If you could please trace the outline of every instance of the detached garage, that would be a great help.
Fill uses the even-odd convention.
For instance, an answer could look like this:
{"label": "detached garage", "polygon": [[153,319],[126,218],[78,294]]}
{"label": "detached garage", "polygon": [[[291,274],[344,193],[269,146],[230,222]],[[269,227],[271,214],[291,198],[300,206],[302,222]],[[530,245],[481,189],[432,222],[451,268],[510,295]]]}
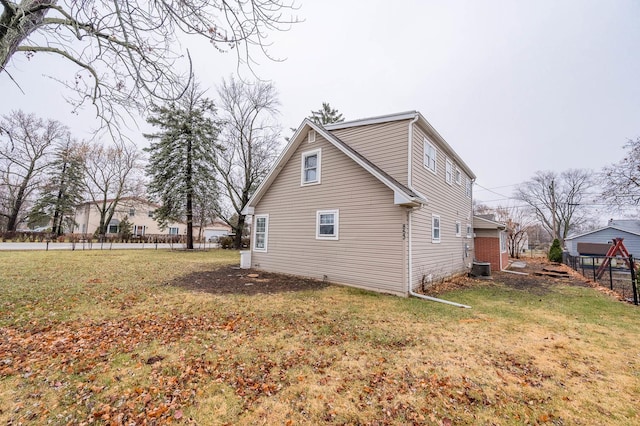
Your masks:
{"label": "detached garage", "polygon": [[586,255],[596,255],[605,247],[609,247],[613,238],[623,238],[626,249],[636,258],[640,255],[640,221],[636,220],[615,220],[611,219],[606,227],[585,233],[577,235],[570,236],[565,239],[565,247],[571,256]]}

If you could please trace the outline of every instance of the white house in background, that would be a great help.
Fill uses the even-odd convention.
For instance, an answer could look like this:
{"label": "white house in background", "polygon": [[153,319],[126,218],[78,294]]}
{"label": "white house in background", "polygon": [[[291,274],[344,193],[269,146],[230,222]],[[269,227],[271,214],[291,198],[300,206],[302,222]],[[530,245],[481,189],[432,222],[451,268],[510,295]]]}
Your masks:
{"label": "white house in background", "polygon": [[258,269],[310,277],[376,291],[406,296],[412,290],[449,276],[466,272],[470,269],[473,257],[472,186],[475,176],[463,160],[419,112],[412,111],[322,126],[305,119],[291,139],[269,174],[246,205],[242,213],[251,215],[252,231],[251,266]]}
{"label": "white house in background", "polygon": [[[186,234],[186,224],[177,222],[168,224],[167,228],[161,230],[158,224],[153,218],[153,214],[158,206],[143,199],[126,197],[120,200],[117,206],[112,219],[108,225],[107,234],[118,234],[120,222],[126,217],[128,221],[132,224],[132,234],[140,236],[147,235],[182,235]],[[100,219],[100,214],[94,202],[86,202],[76,207],[74,219],[76,224],[73,233],[91,234],[95,233],[99,225]]]}
{"label": "white house in background", "polygon": [[[576,235],[571,235],[565,239],[565,246],[570,255],[575,256],[579,255],[578,243],[588,243],[611,244],[612,238],[624,238],[623,242],[628,252],[636,258],[640,255],[640,220],[618,220],[610,219],[607,226],[588,232]],[[588,248],[593,246],[584,246]]]}

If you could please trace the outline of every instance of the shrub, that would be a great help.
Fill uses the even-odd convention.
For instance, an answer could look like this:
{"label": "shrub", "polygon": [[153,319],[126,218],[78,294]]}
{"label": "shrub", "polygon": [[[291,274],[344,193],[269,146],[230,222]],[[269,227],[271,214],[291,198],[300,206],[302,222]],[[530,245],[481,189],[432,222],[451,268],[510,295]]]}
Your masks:
{"label": "shrub", "polygon": [[548,258],[550,261],[559,263],[562,262],[562,249],[560,245],[560,243],[558,239],[554,239],[554,240],[549,250],[548,254]]}

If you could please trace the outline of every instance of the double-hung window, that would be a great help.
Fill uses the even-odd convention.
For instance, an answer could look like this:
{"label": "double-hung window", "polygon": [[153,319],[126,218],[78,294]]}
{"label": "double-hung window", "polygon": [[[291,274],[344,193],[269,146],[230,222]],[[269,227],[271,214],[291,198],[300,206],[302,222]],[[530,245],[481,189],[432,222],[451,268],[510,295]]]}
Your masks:
{"label": "double-hung window", "polygon": [[466,227],[466,236],[467,238],[471,238],[472,236],[472,228],[470,224],[467,224]]}
{"label": "double-hung window", "polygon": [[460,237],[461,235],[461,223],[460,221],[456,221],[455,224],[455,233],[456,237]]}
{"label": "double-hung window", "polygon": [[457,166],[455,169],[455,180],[456,184],[461,185],[462,183],[461,172],[459,168]]}
{"label": "double-hung window", "polygon": [[268,215],[256,215],[255,221],[254,242],[254,250],[266,252],[267,251],[268,235]]}
{"label": "double-hung window", "polygon": [[470,198],[472,197],[472,183],[470,179],[468,178],[466,178],[465,187],[465,192],[467,197]]}
{"label": "double-hung window", "polygon": [[178,235],[179,233],[179,228],[177,227],[169,227],[169,235]]}
{"label": "double-hung window", "polygon": [[424,141],[424,166],[428,169],[435,173],[436,173],[436,168],[437,152],[435,147],[425,138]]}
{"label": "double-hung window", "polygon": [[316,239],[338,240],[339,216],[339,210],[323,210],[321,211],[317,211],[316,224]]}
{"label": "double-hung window", "polygon": [[305,185],[316,184],[320,183],[321,161],[321,152],[320,148],[315,150],[309,151],[302,153],[301,176],[301,185]]}
{"label": "double-hung window", "polygon": [[446,159],[445,168],[445,178],[446,182],[450,185],[452,184],[453,170],[453,166],[452,162],[448,159]]}
{"label": "double-hung window", "polygon": [[441,239],[441,231],[440,216],[436,214],[432,215],[432,242],[435,243],[440,243]]}

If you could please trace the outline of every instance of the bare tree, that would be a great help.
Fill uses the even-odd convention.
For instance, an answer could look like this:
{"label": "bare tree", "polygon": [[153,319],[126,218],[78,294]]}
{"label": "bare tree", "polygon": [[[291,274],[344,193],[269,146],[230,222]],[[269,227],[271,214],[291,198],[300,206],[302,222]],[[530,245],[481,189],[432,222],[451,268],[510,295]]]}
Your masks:
{"label": "bare tree", "polygon": [[559,174],[551,171],[538,171],[533,178],[519,186],[515,192],[515,198],[525,202],[532,210],[535,215],[553,238],[559,239],[562,245],[570,232],[579,227],[589,218],[589,212],[584,203],[587,199],[587,194],[595,185],[591,171],[579,169],[570,169]]}
{"label": "bare tree", "polygon": [[97,231],[100,236],[104,235],[120,201],[124,197],[131,197],[142,196],[142,191],[139,173],[142,169],[140,162],[141,158],[141,153],[135,145],[124,142],[114,145],[105,145],[98,142],[84,145],[85,189],[90,201],[100,214],[100,220]]}
{"label": "bare tree", "polygon": [[496,208],[496,220],[500,222],[505,223],[506,227],[509,256],[513,258],[519,258],[521,250],[524,244],[528,241],[529,237],[537,220],[527,209],[515,206],[506,207],[500,206]]}
{"label": "bare tree", "polygon": [[26,203],[31,195],[42,185],[42,181],[50,164],[48,157],[54,144],[63,140],[68,134],[68,129],[59,122],[52,120],[43,120],[38,118],[33,114],[26,114],[21,111],[16,111],[7,116],[4,116],[0,125],[5,130],[0,141],[0,185],[4,196],[0,202],[0,215],[6,219],[6,230],[15,231],[19,223],[26,218]]}
{"label": "bare tree", "polygon": [[628,151],[623,159],[617,163],[603,168],[601,175],[601,186],[603,187],[602,198],[606,201],[613,204],[619,208],[631,206],[637,206],[640,202],[640,136],[635,140],[629,140],[625,146]]}
{"label": "bare tree", "polygon": [[234,246],[240,249],[246,218],[240,212],[271,167],[277,155],[280,136],[280,127],[274,119],[279,103],[275,87],[270,83],[260,81],[252,84],[247,84],[230,77],[228,81],[224,80],[218,90],[220,99],[219,112],[223,127],[219,141],[225,150],[225,154],[217,157],[215,164],[226,201],[220,203],[219,214],[220,218],[232,227],[235,237]]}
{"label": "bare tree", "polygon": [[269,57],[267,36],[274,31],[287,31],[298,19],[293,15],[297,8],[292,0],[169,0],[165,1],[71,0],[30,0],[14,1],[0,0],[0,72],[7,72],[11,58],[17,53],[55,55],[75,65],[78,70],[73,77],[62,83],[77,94],[71,102],[78,107],[88,102],[93,105],[105,124],[114,123],[121,117],[117,105],[142,111],[153,101],[178,99],[188,85],[190,60],[180,46],[179,35],[195,36],[205,39],[220,52],[235,52],[239,65],[253,66],[252,53],[256,49]]}

